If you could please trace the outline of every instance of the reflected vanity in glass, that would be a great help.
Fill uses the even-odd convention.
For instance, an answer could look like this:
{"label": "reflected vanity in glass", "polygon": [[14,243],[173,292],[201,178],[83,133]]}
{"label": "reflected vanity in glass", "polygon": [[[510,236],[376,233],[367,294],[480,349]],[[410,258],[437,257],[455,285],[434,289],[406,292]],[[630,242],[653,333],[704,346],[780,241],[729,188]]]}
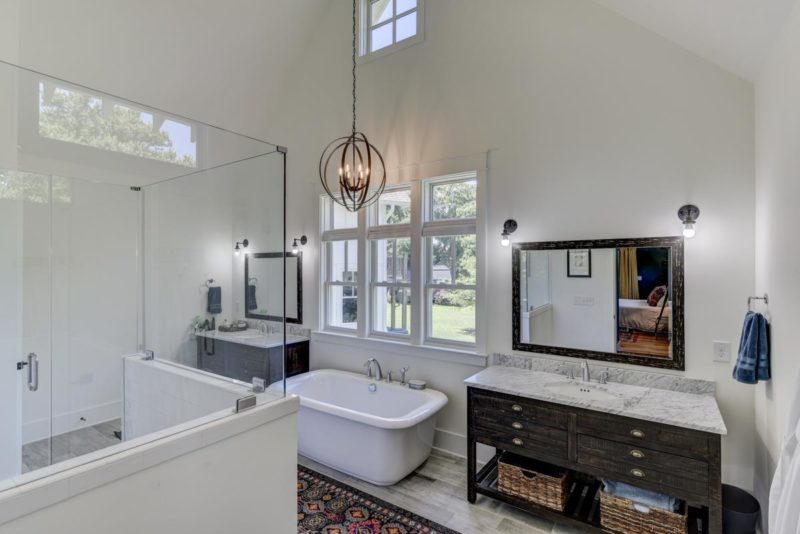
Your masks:
{"label": "reflected vanity in glass", "polygon": [[245,276],[245,316],[249,318],[273,321],[283,321],[284,299],[284,257],[286,270],[285,277],[286,304],[285,313],[287,323],[301,324],[303,320],[302,315],[302,252],[271,252],[246,254],[244,268]]}
{"label": "reflected vanity in glass", "polygon": [[513,314],[512,318],[513,348],[517,350],[676,369],[684,369],[683,292],[683,237],[666,237],[588,241],[519,243],[513,246]]}

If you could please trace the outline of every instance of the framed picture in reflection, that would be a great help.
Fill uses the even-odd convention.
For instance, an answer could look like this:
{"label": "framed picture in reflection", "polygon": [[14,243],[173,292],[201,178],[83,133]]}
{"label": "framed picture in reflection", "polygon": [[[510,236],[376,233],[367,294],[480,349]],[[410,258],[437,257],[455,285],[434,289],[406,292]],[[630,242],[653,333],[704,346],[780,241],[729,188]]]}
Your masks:
{"label": "framed picture in reflection", "polygon": [[569,249],[567,252],[567,277],[591,277],[591,249]]}

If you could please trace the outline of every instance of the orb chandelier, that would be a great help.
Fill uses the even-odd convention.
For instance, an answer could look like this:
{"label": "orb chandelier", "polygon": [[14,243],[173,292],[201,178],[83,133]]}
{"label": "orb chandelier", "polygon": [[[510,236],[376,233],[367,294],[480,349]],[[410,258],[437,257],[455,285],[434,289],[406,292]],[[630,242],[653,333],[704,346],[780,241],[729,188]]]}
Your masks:
{"label": "orb chandelier", "polygon": [[320,179],[326,192],[333,200],[351,212],[356,212],[374,202],[384,190],[386,179],[385,163],[382,156],[375,146],[371,144],[365,134],[356,129],[356,87],[357,21],[357,0],[353,0],[352,80],[352,125],[350,134],[336,139],[327,145],[320,159],[319,169]]}

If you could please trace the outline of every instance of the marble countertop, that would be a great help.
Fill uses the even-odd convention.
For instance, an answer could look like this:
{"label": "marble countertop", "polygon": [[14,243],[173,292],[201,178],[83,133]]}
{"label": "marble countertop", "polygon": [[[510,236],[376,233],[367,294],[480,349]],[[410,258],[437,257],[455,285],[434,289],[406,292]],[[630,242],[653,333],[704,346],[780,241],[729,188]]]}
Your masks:
{"label": "marble countertop", "polygon": [[610,382],[606,384],[591,381],[591,388],[614,398],[608,399],[589,399],[570,394],[562,394],[550,389],[554,386],[580,382],[557,374],[503,366],[492,366],[466,379],[465,383],[472,387],[607,413],[723,435],[728,433],[714,395],[689,393]]}
{"label": "marble countertop", "polygon": [[[234,332],[208,331],[198,332],[194,335],[200,337],[241,344],[266,349],[280,347],[283,343],[283,333],[275,333],[265,334],[258,330],[254,329],[249,329],[244,331]],[[285,343],[290,344],[308,340],[308,338],[302,336],[287,334]]]}

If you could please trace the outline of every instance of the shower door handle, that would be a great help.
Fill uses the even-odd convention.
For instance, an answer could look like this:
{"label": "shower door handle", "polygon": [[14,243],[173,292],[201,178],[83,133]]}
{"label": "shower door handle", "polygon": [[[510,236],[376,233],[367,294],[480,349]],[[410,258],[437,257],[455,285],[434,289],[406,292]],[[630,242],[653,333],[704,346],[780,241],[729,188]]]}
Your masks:
{"label": "shower door handle", "polygon": [[39,384],[39,369],[38,356],[34,353],[30,353],[27,358],[28,376],[28,389],[31,391],[37,391]]}

